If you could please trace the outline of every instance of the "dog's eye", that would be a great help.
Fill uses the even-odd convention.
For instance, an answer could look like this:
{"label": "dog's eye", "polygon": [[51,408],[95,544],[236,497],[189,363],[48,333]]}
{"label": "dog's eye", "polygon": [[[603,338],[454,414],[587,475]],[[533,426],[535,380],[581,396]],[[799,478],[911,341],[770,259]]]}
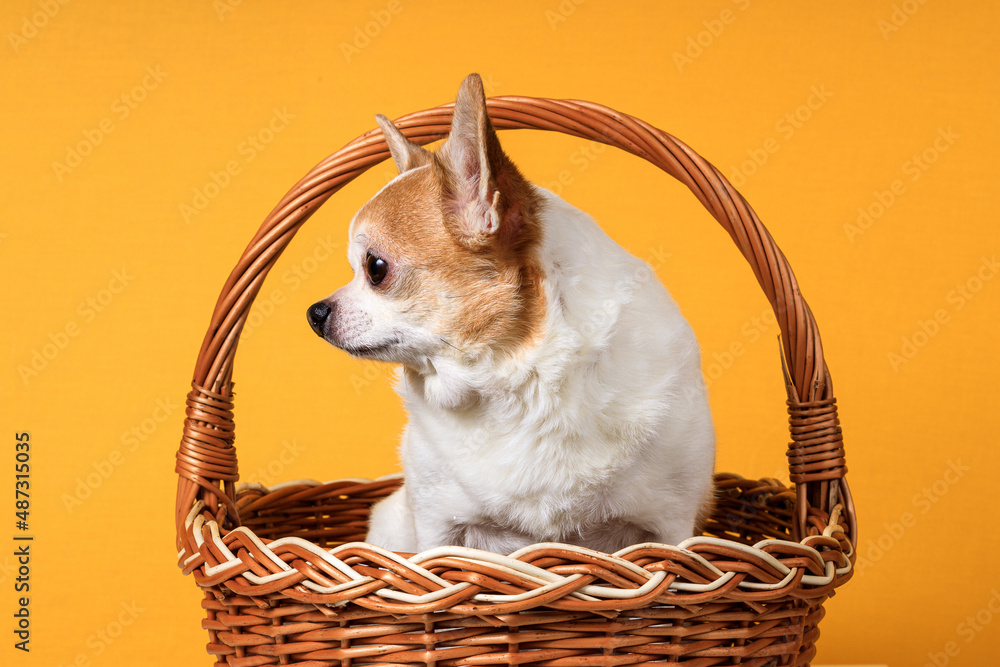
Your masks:
{"label": "dog's eye", "polygon": [[375,286],[382,282],[387,273],[388,267],[387,262],[370,252],[367,253],[365,266],[367,277],[371,285]]}

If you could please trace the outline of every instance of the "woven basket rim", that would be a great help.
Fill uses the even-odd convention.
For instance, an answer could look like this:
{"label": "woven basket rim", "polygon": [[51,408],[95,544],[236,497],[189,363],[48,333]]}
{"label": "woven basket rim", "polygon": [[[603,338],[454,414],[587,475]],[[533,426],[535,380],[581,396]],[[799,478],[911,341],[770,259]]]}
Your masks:
{"label": "woven basket rim", "polygon": [[[694,606],[734,599],[756,604],[788,598],[822,599],[853,576],[854,551],[835,512],[822,534],[810,535],[798,541],[767,538],[750,545],[711,536],[695,536],[673,546],[654,542],[631,545],[611,554],[571,545],[547,542],[530,545],[508,555],[456,546],[441,546],[415,554],[399,554],[365,542],[349,542],[333,547],[323,547],[297,536],[268,539],[243,526],[227,531],[203,515],[204,501],[198,501],[184,521],[194,548],[181,550],[177,557],[185,574],[193,573],[200,586],[227,587],[235,594],[261,598],[279,589],[285,597],[325,609],[335,609],[350,602],[369,610],[401,614],[425,613],[446,610],[463,615],[504,614],[542,607],[598,613],[622,611],[655,603]],[[399,479],[396,473],[374,480],[348,478],[322,483],[306,479],[297,487],[352,485]],[[286,492],[297,485],[285,481],[272,487],[255,484],[247,488]],[[286,562],[290,557],[311,564],[307,572]],[[504,582],[492,591],[487,581]],[[460,580],[475,574],[475,581]]]}

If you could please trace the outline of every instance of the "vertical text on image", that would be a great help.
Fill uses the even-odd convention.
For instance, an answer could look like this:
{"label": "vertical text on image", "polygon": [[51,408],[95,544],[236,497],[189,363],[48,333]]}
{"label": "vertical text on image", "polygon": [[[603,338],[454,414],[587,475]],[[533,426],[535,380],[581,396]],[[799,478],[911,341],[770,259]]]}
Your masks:
{"label": "vertical text on image", "polygon": [[31,479],[32,443],[30,433],[25,431],[15,433],[14,452],[14,479],[15,483],[14,508],[14,526],[18,532],[14,537],[14,553],[17,563],[17,575],[13,589],[16,595],[15,604],[17,610],[13,615],[15,626],[13,631],[16,639],[13,646],[18,650],[30,653],[31,629],[31,581],[32,535],[27,532],[31,524]]}

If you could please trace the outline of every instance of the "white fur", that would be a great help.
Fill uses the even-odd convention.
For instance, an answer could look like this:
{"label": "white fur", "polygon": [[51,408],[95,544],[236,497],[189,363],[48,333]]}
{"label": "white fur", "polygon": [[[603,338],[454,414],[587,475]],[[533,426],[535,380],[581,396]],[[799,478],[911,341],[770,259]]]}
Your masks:
{"label": "white fur", "polygon": [[539,257],[544,272],[545,328],[537,342],[512,358],[427,359],[422,371],[402,373],[397,388],[411,417],[402,444],[405,486],[374,508],[367,541],[397,551],[421,551],[465,537],[466,544],[508,553],[533,542],[552,541],[586,543],[589,535],[632,525],[645,538],[674,545],[693,534],[697,516],[711,502],[714,436],[695,335],[650,267],[613,242],[590,217],[539,187],[544,202]]}

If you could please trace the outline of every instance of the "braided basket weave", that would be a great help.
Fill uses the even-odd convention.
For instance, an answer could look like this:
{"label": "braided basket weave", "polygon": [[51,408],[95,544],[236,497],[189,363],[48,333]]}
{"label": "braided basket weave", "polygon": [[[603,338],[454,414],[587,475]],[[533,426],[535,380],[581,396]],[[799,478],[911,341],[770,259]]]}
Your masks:
{"label": "braided basket weave", "polygon": [[[631,116],[588,102],[518,97],[489,98],[488,112],[496,129],[546,129],[615,146],[649,161],[685,184],[736,242],[773,307],[781,330],[790,422],[789,468],[794,490],[773,479],[755,481],[732,475],[716,475],[718,502],[704,533],[679,545],[639,544],[610,555],[561,544],[538,544],[508,556],[449,546],[414,555],[392,553],[364,542],[369,506],[396,490],[402,478],[291,483],[235,490],[238,475],[234,443],[232,368],[238,338],[266,275],[298,229],[329,196],[390,154],[379,130],[371,130],[313,168],[278,204],[255,235],[224,286],[198,357],[177,464],[176,530],[180,566],[203,590],[209,653],[232,667],[267,665],[485,665],[604,666],[659,662],[699,665],[807,665],[813,659],[824,600],[851,577],[857,533],[831,381],[814,320],[786,260],[752,209],[717,170],[679,140]],[[418,145],[443,138],[449,132],[453,104],[404,116],[395,123]]]}

